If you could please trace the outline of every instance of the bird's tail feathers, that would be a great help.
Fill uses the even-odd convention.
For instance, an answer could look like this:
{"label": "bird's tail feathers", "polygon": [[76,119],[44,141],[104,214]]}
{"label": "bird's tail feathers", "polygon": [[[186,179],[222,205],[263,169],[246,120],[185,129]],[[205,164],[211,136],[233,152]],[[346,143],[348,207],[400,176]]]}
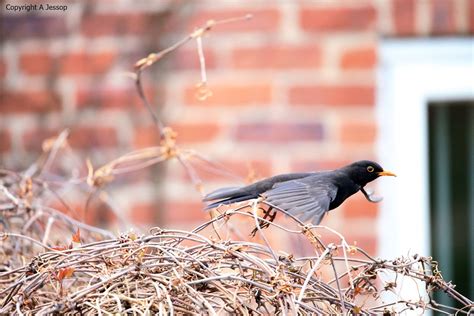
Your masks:
{"label": "bird's tail feathers", "polygon": [[206,206],[205,210],[209,210],[210,209],[215,208],[222,205],[227,205],[235,203],[253,199],[256,198],[255,196],[251,195],[241,195],[243,196],[238,196],[232,197],[215,202],[212,203]]}
{"label": "bird's tail feathers", "polygon": [[218,189],[206,195],[203,199],[203,201],[211,201],[220,199],[224,199],[238,195],[239,191],[242,188],[238,187],[228,187],[224,188]]}

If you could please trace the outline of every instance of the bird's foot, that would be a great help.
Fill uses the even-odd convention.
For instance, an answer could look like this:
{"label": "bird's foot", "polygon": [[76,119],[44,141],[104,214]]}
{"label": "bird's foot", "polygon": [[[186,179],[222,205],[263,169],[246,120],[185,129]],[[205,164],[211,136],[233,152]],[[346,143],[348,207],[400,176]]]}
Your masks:
{"label": "bird's foot", "polygon": [[[269,222],[273,222],[274,218],[275,219],[277,212],[276,210],[273,210],[273,207],[271,207],[267,210],[263,210],[264,212],[263,220],[260,220],[258,222],[260,229],[267,228],[270,224]],[[250,235],[252,237],[254,237],[259,229],[258,227],[255,227],[252,231]],[[267,221],[263,221],[268,219],[268,223]]]}

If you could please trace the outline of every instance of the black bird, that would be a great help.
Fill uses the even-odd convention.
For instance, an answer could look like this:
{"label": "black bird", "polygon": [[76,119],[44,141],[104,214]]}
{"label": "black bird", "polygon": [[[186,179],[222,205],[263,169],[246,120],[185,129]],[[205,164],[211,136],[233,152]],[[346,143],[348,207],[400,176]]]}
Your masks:
{"label": "black bird", "polygon": [[[288,212],[304,222],[310,220],[313,224],[318,225],[324,217],[325,213],[339,206],[349,197],[359,191],[363,193],[367,200],[371,202],[377,202],[364,189],[365,185],[381,176],[397,176],[393,173],[384,170],[378,163],[366,160],[362,160],[335,170],[304,173],[291,173],[274,176],[243,187],[235,187],[218,189],[204,197],[203,201],[215,201],[207,206],[206,209],[254,199],[261,197],[265,201]],[[270,221],[274,218],[272,214]]]}

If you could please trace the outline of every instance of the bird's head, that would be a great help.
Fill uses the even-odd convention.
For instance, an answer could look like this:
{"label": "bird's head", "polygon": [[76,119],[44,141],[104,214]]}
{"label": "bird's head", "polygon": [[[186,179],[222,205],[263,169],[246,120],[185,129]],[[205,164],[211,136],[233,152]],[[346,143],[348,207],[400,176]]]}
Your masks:
{"label": "bird's head", "polygon": [[393,172],[385,171],[378,163],[371,161],[365,160],[361,160],[363,161],[358,161],[347,166],[342,168],[349,176],[354,182],[363,187],[368,183],[376,179],[381,176],[396,176]]}

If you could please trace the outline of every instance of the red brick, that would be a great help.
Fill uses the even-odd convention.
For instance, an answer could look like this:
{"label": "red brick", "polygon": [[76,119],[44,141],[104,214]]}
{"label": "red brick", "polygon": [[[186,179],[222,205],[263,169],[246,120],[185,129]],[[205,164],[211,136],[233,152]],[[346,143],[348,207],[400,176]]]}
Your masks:
{"label": "red brick", "polygon": [[[346,242],[350,245],[355,245],[360,248],[362,249],[369,254],[373,256],[377,254],[377,243],[376,234],[373,232],[368,232],[367,235],[353,235],[345,236]],[[357,253],[352,257],[357,258],[366,258],[365,256],[360,253]]]}
{"label": "red brick", "polygon": [[431,18],[432,34],[438,35],[442,35],[453,34],[456,32],[455,19],[455,8],[454,10],[455,1],[443,0],[431,0]]}
{"label": "red brick", "polygon": [[[72,148],[79,149],[88,149],[98,147],[109,147],[116,146],[118,142],[115,129],[108,127],[93,126],[95,127],[76,127],[72,129],[68,139],[68,142]],[[59,130],[55,129],[39,129],[37,130],[30,130],[23,135],[23,140],[25,149],[31,151],[40,151],[43,143],[47,139],[55,136],[59,134]]]}
{"label": "red brick", "polygon": [[284,142],[307,141],[318,141],[323,139],[323,128],[321,124],[317,123],[297,123],[293,124],[285,123],[257,123],[253,124],[238,124],[235,135],[236,140],[247,142]]}
{"label": "red brick", "polygon": [[376,66],[377,58],[376,49],[372,46],[373,47],[359,48],[349,49],[343,52],[341,57],[340,66],[345,69],[371,69]]}
{"label": "red brick", "polygon": [[65,21],[65,15],[55,16],[41,16],[33,14],[18,14],[6,15],[2,10],[2,40],[16,40],[24,38],[48,38],[67,35],[68,30]]}
{"label": "red brick", "polygon": [[86,149],[90,148],[101,147],[112,147],[117,146],[118,142],[116,130],[111,127],[94,126],[92,127],[75,127],[71,132],[69,139],[69,144],[74,148]]}
{"label": "red brick", "polygon": [[233,52],[232,57],[234,67],[241,68],[307,68],[315,68],[321,66],[321,49],[317,46],[282,46],[273,45],[269,46],[250,48],[243,48],[237,49]]}
{"label": "red brick", "polygon": [[137,224],[143,224],[151,226],[158,223],[159,219],[159,209],[160,209],[158,205],[148,204],[138,204],[132,206],[130,216],[131,221]]}
{"label": "red brick", "polygon": [[271,103],[272,99],[272,87],[268,84],[220,84],[210,84],[209,88],[213,95],[202,101],[197,99],[198,87],[189,87],[185,89],[185,94],[184,99],[187,104],[196,105],[206,105],[215,106],[219,105],[224,106],[253,105],[266,105]]}
{"label": "red brick", "polygon": [[363,7],[343,8],[303,8],[300,12],[300,23],[302,28],[306,31],[314,31],[318,32],[333,31],[356,31],[371,30],[375,28],[376,14],[374,7],[370,6],[361,6]]}
{"label": "red brick", "polygon": [[[82,222],[100,227],[106,227],[111,225],[118,220],[117,219],[112,210],[105,204],[96,199],[92,199],[88,205],[86,210],[84,200],[79,197],[76,199],[67,199],[67,205],[56,200],[52,200],[47,206],[48,206],[60,212],[68,215]],[[65,236],[64,243],[58,245],[64,245],[68,243],[75,231],[71,231],[71,235]]]}
{"label": "red brick", "polygon": [[110,13],[104,14],[99,13],[95,14],[87,15],[83,17],[81,25],[81,32],[88,37],[123,35],[144,34],[145,32],[150,31],[153,19],[153,15],[141,14],[116,14]]}
{"label": "red brick", "polygon": [[6,76],[7,66],[5,62],[2,57],[2,59],[0,59],[0,78],[4,78]]}
{"label": "red brick", "polygon": [[357,193],[345,201],[343,205],[343,213],[345,219],[356,218],[371,218],[375,219],[378,214],[378,204],[373,203],[366,200],[362,193]]}
{"label": "red brick", "polygon": [[415,0],[392,0],[392,9],[394,28],[394,34],[401,36],[409,36],[415,34],[415,13],[416,11]]}
{"label": "red brick", "polygon": [[[178,143],[189,143],[212,142],[218,134],[220,130],[220,126],[218,124],[209,122],[210,123],[192,123],[186,124],[182,123],[172,124],[170,126],[177,134],[177,139]],[[159,145],[160,141],[159,135],[155,126],[151,126],[147,127],[137,128],[135,136],[134,143],[137,148],[140,148]]]}
{"label": "red brick", "polygon": [[92,201],[92,203],[89,203],[87,210],[83,209],[83,213],[85,218],[85,223],[99,227],[106,227],[113,224],[117,222],[117,218],[114,213],[112,209],[106,204],[97,199]]}
{"label": "red brick", "polygon": [[113,65],[116,58],[116,54],[112,52],[105,52],[90,54],[91,53],[78,52],[63,56],[61,59],[59,70],[64,74],[69,75],[94,74],[99,74],[104,73],[110,69]]}
{"label": "red brick", "polygon": [[80,220],[84,217],[83,210],[84,203],[77,201],[72,201],[68,200],[66,204],[60,201],[56,200],[53,200],[49,202],[47,206],[48,206],[60,212],[68,215],[72,217]]}
{"label": "red brick", "polygon": [[[96,107],[106,109],[114,109],[145,110],[136,90],[132,87],[128,88],[92,87],[88,87],[79,89],[76,95],[76,103],[79,108],[88,107]],[[156,96],[156,92],[154,88],[144,88],[146,96],[150,100],[154,100]],[[160,91],[161,96],[165,91]]]}
{"label": "red brick", "polygon": [[159,133],[157,127],[153,126],[148,126],[150,127],[139,127],[135,129],[134,144],[135,147],[138,148],[157,146],[160,144],[160,138]]}
{"label": "red brick", "polygon": [[289,99],[291,104],[302,105],[318,105],[341,106],[366,105],[372,106],[375,102],[375,90],[373,86],[340,85],[327,85],[325,86],[295,86],[290,88],[289,93]]}
{"label": "red brick", "polygon": [[[226,160],[214,161],[214,165],[207,164],[196,159],[193,159],[193,166],[200,177],[206,184],[207,181],[224,180],[231,184],[239,185],[243,181],[249,183],[272,175],[272,169],[271,162],[266,160],[259,160],[248,158],[250,159],[234,160]],[[188,178],[188,175],[183,173],[183,177]]]}
{"label": "red brick", "polygon": [[469,32],[470,34],[474,34],[474,0],[470,0],[468,4],[468,12],[465,14],[468,14]]}
{"label": "red brick", "polygon": [[[315,231],[320,237],[321,240],[327,245],[331,244],[332,243],[337,245],[341,243],[341,240],[339,236],[327,230],[323,229],[320,229]],[[332,210],[331,212],[327,213],[324,218],[320,225],[325,226],[326,226],[328,221],[330,217],[334,216],[334,214]]]}
{"label": "red brick", "polygon": [[210,123],[188,123],[190,124],[181,123],[171,124],[170,127],[177,133],[178,141],[181,143],[211,142],[214,140],[220,131],[220,127],[218,124],[209,122]]}
{"label": "red brick", "polygon": [[[157,176],[160,172],[160,167],[165,165],[158,166],[159,164],[150,167],[139,169],[132,172],[126,172],[119,175],[121,176],[114,178],[114,183],[119,183],[119,185],[129,185],[142,184],[145,182],[153,182],[157,180]],[[116,156],[111,159],[118,157]]]}
{"label": "red brick", "polygon": [[176,201],[174,202],[167,202],[164,207],[165,211],[163,215],[163,219],[166,224],[173,225],[175,222],[180,224],[188,222],[202,222],[210,219],[208,212],[204,211],[204,204],[199,202],[191,202],[187,201],[181,202]]}
{"label": "red brick", "polygon": [[20,58],[20,66],[21,70],[27,74],[34,75],[39,75],[46,74],[51,71],[53,64],[53,60],[51,56],[46,53],[34,53],[30,53],[22,54]]}
{"label": "red brick", "polygon": [[291,163],[291,170],[298,172],[309,172],[314,171],[331,170],[336,169],[345,166],[353,161],[347,160],[341,160],[296,160]]}
{"label": "red brick", "polygon": [[233,10],[221,10],[201,11],[190,18],[187,28],[189,32],[199,27],[205,26],[208,20],[216,20],[214,21],[243,17],[249,14],[253,15],[251,19],[232,22],[233,23],[220,24],[212,28],[211,32],[220,32],[224,33],[239,32],[268,32],[277,31],[280,20],[280,12],[276,9],[270,8],[268,9],[246,10],[231,9]]}
{"label": "red brick", "polygon": [[61,110],[61,102],[59,96],[53,92],[47,91],[33,91],[19,92],[1,91],[0,89],[0,113],[28,113],[32,112],[37,113],[42,113]]}
{"label": "red brick", "polygon": [[236,160],[232,160],[220,161],[219,163],[224,166],[235,174],[241,176],[245,180],[252,182],[261,178],[268,177],[272,175],[272,166],[270,161],[264,160],[259,160],[247,158],[248,159]]}
{"label": "red brick", "polygon": [[[190,69],[194,70],[196,69],[200,69],[200,65],[198,53],[196,46],[193,42],[190,46],[194,46],[193,48],[181,49],[177,50],[174,56],[174,66],[176,69],[185,70]],[[217,61],[216,60],[216,55],[214,50],[206,48],[204,51],[205,63],[206,69],[212,69],[216,68]]]}
{"label": "red brick", "polygon": [[44,141],[55,136],[59,135],[60,131],[59,129],[52,129],[38,128],[40,129],[29,130],[23,134],[23,146],[25,150],[30,151],[38,152],[42,150],[42,145]]}
{"label": "red brick", "polygon": [[0,132],[0,153],[4,153],[9,151],[11,148],[11,139],[9,131],[3,130],[1,131]]}
{"label": "red brick", "polygon": [[343,122],[341,128],[340,132],[341,142],[344,144],[348,143],[363,144],[371,144],[375,142],[376,135],[377,133],[377,129],[374,122],[356,122],[350,121],[348,122]]}

